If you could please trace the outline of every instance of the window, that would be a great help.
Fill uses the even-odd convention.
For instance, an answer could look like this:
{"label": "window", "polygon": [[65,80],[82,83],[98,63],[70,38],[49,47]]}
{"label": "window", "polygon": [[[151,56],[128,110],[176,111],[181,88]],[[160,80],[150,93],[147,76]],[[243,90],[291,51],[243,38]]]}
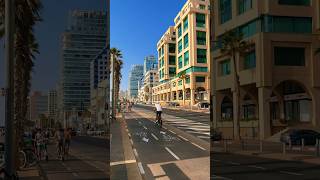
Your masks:
{"label": "window", "polygon": [[232,18],[232,0],[219,0],[219,11],[220,23],[222,24],[228,21]]}
{"label": "window", "polygon": [[225,60],[220,63],[221,71],[221,75],[224,76],[229,75],[231,73],[230,68],[230,60]]}
{"label": "window", "polygon": [[176,73],[176,68],[174,67],[169,67],[169,74],[171,77],[175,75]]}
{"label": "window", "polygon": [[196,76],[196,82],[201,82],[199,83],[205,82],[205,77],[203,76]]}
{"label": "window", "polygon": [[183,66],[182,57],[181,55],[178,59],[178,67],[180,70]]}
{"label": "window", "polygon": [[175,58],[177,57],[173,56],[169,56],[169,65],[176,65],[176,59]]}
{"label": "window", "polygon": [[238,14],[242,14],[252,8],[252,0],[238,0]]}
{"label": "window", "polygon": [[239,26],[239,31],[242,33],[244,38],[247,38],[257,33],[257,21],[254,21],[250,22],[240,27]]}
{"label": "window", "polygon": [[289,5],[304,6],[310,6],[310,0],[279,0],[278,3],[282,5]]}
{"label": "window", "polygon": [[205,14],[203,14],[197,13],[196,16],[196,27],[205,27],[205,18],[206,18]]}
{"label": "window", "polygon": [[186,77],[185,82],[187,83],[185,84],[190,84],[190,77],[188,77],[190,76]]}
{"label": "window", "polygon": [[183,85],[182,84],[182,80],[179,80],[178,83],[179,86]]}
{"label": "window", "polygon": [[169,43],[169,53],[175,53],[176,47],[175,48],[176,45],[172,43]]}
{"label": "window", "polygon": [[184,48],[187,48],[189,44],[189,40],[188,35],[187,33],[184,37]]}
{"label": "window", "polygon": [[199,5],[199,9],[205,10],[205,7],[207,6],[203,5]]}
{"label": "window", "polygon": [[207,50],[205,49],[197,49],[197,63],[207,63]]}
{"label": "window", "polygon": [[272,16],[265,16],[264,19],[263,28],[264,32],[275,32],[294,33],[311,33],[312,31],[312,18],[310,17],[292,17]]}
{"label": "window", "polygon": [[182,34],[181,24],[180,26],[179,24],[178,29],[178,38],[180,38]]}
{"label": "window", "polygon": [[186,51],[184,54],[184,66],[187,66],[189,63],[189,51]]}
{"label": "window", "polygon": [[183,47],[182,46],[182,41],[181,39],[178,43],[178,53],[181,53]]}
{"label": "window", "polygon": [[206,45],[206,32],[202,31],[197,31],[197,44],[200,45]]}
{"label": "window", "polygon": [[188,31],[188,16],[184,19],[183,24],[183,31],[184,33],[187,29]]}
{"label": "window", "polygon": [[289,47],[274,47],[274,55],[275,65],[278,66],[305,66],[305,48]]}
{"label": "window", "polygon": [[244,57],[244,69],[251,69],[256,67],[256,55],[255,51],[253,51],[249,53]]}
{"label": "window", "polygon": [[248,105],[243,105],[243,118],[246,120],[254,119],[255,118],[255,114],[256,106],[254,104],[250,104]]}

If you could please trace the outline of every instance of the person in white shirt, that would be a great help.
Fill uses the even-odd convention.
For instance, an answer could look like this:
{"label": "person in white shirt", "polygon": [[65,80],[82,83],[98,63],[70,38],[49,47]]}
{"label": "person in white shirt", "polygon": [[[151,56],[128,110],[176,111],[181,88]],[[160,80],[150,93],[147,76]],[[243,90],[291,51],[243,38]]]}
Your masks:
{"label": "person in white shirt", "polygon": [[162,109],[161,105],[158,103],[155,104],[156,115],[156,119],[159,124],[160,122],[160,125],[162,125],[162,121],[161,117]]}

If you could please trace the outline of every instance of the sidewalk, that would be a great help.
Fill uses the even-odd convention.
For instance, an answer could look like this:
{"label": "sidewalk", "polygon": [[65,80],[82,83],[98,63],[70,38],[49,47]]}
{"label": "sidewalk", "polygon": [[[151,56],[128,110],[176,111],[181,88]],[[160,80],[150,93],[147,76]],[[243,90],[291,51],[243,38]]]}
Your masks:
{"label": "sidewalk", "polygon": [[39,169],[36,165],[35,167],[26,168],[22,170],[18,171],[18,175],[19,179],[24,180],[41,180],[45,178],[41,176]]}
{"label": "sidewalk", "polygon": [[317,164],[320,165],[320,157],[315,155],[317,153],[308,151],[294,150],[286,148],[286,153],[283,153],[283,148],[280,143],[280,145],[273,142],[264,142],[262,151],[260,151],[259,142],[257,142],[250,144],[246,144],[244,148],[243,149],[239,143],[240,142],[231,142],[230,140],[230,142],[226,144],[214,142],[211,143],[211,151],[212,153],[217,152],[225,152],[226,145],[227,147],[227,153],[243,155],[256,156],[264,158],[268,158],[273,159],[291,161],[297,161],[307,163]]}
{"label": "sidewalk", "polygon": [[122,116],[117,116],[117,121],[112,124],[111,125],[111,130],[110,141],[111,145],[110,150],[110,164],[111,174],[110,178],[115,180],[118,179],[126,180],[127,179],[133,179],[138,180],[142,179],[138,167],[129,138],[127,131],[126,133],[125,122]]}
{"label": "sidewalk", "polygon": [[[169,106],[163,106],[164,109],[177,110],[182,110],[188,112],[197,112],[208,113],[208,114],[210,113],[209,109],[198,109],[195,107],[194,106],[192,110],[190,107],[191,106],[179,106],[175,107]],[[137,104],[143,106],[154,107],[154,105],[142,104]]]}

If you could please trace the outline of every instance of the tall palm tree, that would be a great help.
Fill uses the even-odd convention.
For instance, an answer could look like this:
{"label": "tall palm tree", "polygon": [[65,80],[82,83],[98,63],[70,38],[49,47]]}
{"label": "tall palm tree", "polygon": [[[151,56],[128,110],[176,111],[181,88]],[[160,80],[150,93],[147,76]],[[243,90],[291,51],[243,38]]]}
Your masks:
{"label": "tall palm tree", "polygon": [[113,97],[115,101],[117,101],[119,97],[120,88],[120,84],[122,79],[122,75],[121,71],[123,67],[123,62],[121,58],[123,58],[121,50],[120,50],[116,48],[112,48],[111,47],[110,52],[113,57],[113,60],[115,60],[114,65],[115,65],[114,69],[115,75],[114,79],[115,78],[113,82],[116,84],[114,84],[115,90],[115,96]]}
{"label": "tall palm tree", "polygon": [[233,138],[240,139],[241,139],[240,132],[240,114],[241,116],[240,109],[241,111],[240,104],[240,87],[239,70],[237,66],[236,57],[238,55],[242,56],[243,55],[249,51],[252,45],[252,44],[244,40],[243,39],[243,34],[238,32],[234,30],[231,30],[226,32],[222,38],[222,44],[221,53],[224,55],[230,56],[232,58],[233,68],[232,72],[234,77],[235,85],[236,101],[237,107],[233,107],[237,109],[237,119],[234,119],[235,122],[237,126],[237,136]]}
{"label": "tall palm tree", "polygon": [[[30,91],[31,81],[31,74],[33,66],[34,66],[35,54],[38,54],[38,45],[35,38],[34,33],[34,27],[37,22],[41,21],[40,15],[40,11],[42,8],[42,4],[40,0],[16,0],[15,3],[15,56],[15,73],[14,71],[15,78],[14,82],[15,86],[14,96],[15,118],[14,117],[17,140],[17,148],[21,142],[27,115],[28,96]],[[0,38],[2,38],[4,34],[4,17],[5,11],[4,0],[0,0]]]}

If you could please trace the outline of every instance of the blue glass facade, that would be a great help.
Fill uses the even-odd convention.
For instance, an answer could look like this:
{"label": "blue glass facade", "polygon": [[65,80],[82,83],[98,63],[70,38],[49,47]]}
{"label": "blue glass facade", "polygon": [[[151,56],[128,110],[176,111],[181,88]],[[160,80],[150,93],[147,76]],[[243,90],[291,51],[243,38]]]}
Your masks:
{"label": "blue glass facade", "polygon": [[129,96],[132,98],[136,98],[138,95],[138,86],[139,82],[142,78],[143,76],[143,72],[144,66],[142,65],[133,65],[130,72],[129,77]]}
{"label": "blue glass facade", "polygon": [[62,59],[62,68],[60,82],[60,91],[61,105],[65,111],[70,111],[74,109],[78,111],[87,109],[90,104],[90,64],[104,48],[106,44],[106,36],[107,32],[106,19],[106,13],[101,11],[83,11],[77,10],[71,12],[69,19],[70,20],[69,25],[63,36]]}
{"label": "blue glass facade", "polygon": [[150,70],[154,70],[157,69],[158,64],[157,62],[157,58],[156,60],[155,56],[152,55],[150,56],[145,57],[144,62],[144,67],[143,71],[144,75]]}

